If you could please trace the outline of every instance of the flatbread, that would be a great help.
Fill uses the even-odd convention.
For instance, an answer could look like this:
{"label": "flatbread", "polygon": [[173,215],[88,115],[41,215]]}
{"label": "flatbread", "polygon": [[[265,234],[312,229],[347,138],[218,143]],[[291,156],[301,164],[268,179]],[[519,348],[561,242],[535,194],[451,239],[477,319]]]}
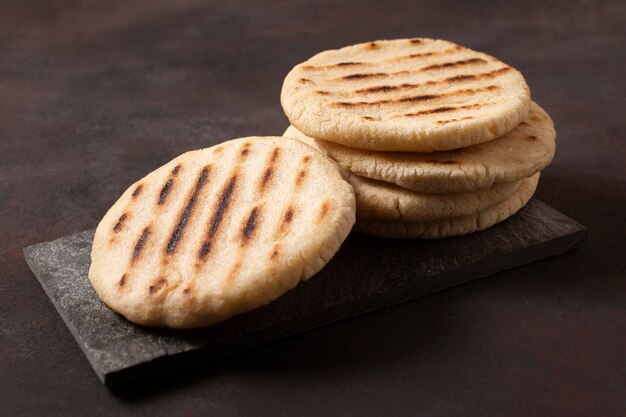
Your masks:
{"label": "flatbread", "polygon": [[490,188],[464,193],[432,194],[418,193],[387,182],[370,179],[350,174],[347,181],[354,187],[356,201],[356,221],[428,221],[475,214],[499,203],[511,197],[520,186],[520,182],[497,184]]}
{"label": "flatbread", "polygon": [[296,140],[278,137],[249,137],[234,140],[209,148],[185,153],[133,184],[110,209],[99,224],[94,240],[89,278],[101,299],[110,307],[132,321],[143,325],[182,328],[204,326],[268,303],[320,270],[336,252],[348,234],[355,220],[354,190],[343,178],[337,166],[318,151]]}
{"label": "flatbread", "polygon": [[[556,143],[556,134],[552,120],[540,106],[532,102],[529,116],[512,131],[497,139],[486,143],[456,150],[426,154],[420,153],[382,152],[365,151],[346,147],[322,140],[314,140],[317,147],[340,164],[345,169],[357,175],[394,183],[402,187],[424,193],[454,193],[469,192],[479,189],[489,188],[496,184],[514,182],[532,175],[544,169],[554,158]],[[311,140],[292,126],[283,134],[310,143]]]}
{"label": "flatbread", "polygon": [[476,214],[426,222],[387,222],[383,221],[363,222],[357,222],[354,227],[355,231],[382,237],[393,238],[414,238],[431,239],[462,235],[482,230],[492,226],[506,219],[514,214],[527,203],[535,192],[540,174],[536,174],[532,177],[522,180],[519,189],[508,199]]}
{"label": "flatbread", "polygon": [[292,125],[308,136],[362,149],[381,151],[426,152],[455,149],[489,141],[502,135],[517,126],[527,115],[530,102],[530,90],[520,72],[489,55],[468,49],[447,41],[420,38],[369,42],[323,52],[294,67],[285,78],[281,95],[282,106]]}

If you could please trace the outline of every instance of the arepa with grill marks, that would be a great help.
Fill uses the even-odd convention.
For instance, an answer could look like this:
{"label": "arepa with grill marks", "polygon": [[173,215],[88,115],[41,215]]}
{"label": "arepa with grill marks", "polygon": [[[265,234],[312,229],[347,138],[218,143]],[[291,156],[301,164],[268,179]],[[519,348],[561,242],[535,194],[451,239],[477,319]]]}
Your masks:
{"label": "arepa with grill marks", "polygon": [[356,148],[379,151],[428,152],[455,149],[485,142],[501,136],[515,127],[527,116],[531,99],[529,88],[519,71],[489,55],[469,49],[447,41],[421,38],[369,42],[323,52],[294,67],[285,78],[281,95],[282,106],[292,125],[308,136]]}
{"label": "arepa with grill marks", "polygon": [[98,225],[92,250],[89,277],[100,298],[113,309],[132,321],[143,325],[185,328],[207,325],[270,302],[320,270],[336,252],[348,234],[355,220],[354,190],[343,178],[337,166],[320,152],[296,140],[278,137],[249,137],[234,140],[209,148],[185,153],[151,173],[130,187],[110,209]]}
{"label": "arepa with grill marks", "polygon": [[532,102],[528,116],[515,128],[501,137],[485,143],[455,150],[428,153],[406,152],[384,152],[368,151],[347,147],[330,142],[308,137],[291,126],[285,131],[284,136],[291,137],[313,144],[341,165],[346,170],[360,176],[393,183],[401,187],[424,193],[453,193],[470,192],[491,187],[495,184],[510,183],[529,177],[547,167],[554,157],[556,145],[556,133],[551,118],[537,103]]}

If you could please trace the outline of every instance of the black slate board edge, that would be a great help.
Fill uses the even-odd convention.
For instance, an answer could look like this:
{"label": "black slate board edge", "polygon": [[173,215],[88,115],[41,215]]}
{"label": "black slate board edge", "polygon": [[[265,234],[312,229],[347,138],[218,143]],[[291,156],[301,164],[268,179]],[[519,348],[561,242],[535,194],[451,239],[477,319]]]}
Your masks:
{"label": "black slate board edge", "polygon": [[[490,259],[485,263],[450,271],[444,275],[444,283],[433,288],[427,293],[418,293],[410,292],[411,288],[398,288],[393,291],[359,300],[351,304],[327,309],[314,318],[304,322],[300,329],[294,330],[290,322],[247,335],[246,341],[234,340],[229,344],[220,346],[219,350],[200,349],[173,356],[166,356],[129,368],[103,375],[97,375],[106,386],[120,385],[128,381],[137,381],[157,378],[214,360],[246,351],[280,339],[297,335],[326,325],[411,301],[479,279],[487,277],[502,271],[515,268],[548,258],[561,255],[575,248],[587,238],[587,230],[581,225],[581,229],[574,233],[560,237],[551,241],[530,246],[516,253]],[[544,252],[545,248],[553,246],[555,242],[563,245],[562,249],[551,252]],[[457,280],[460,273],[472,277],[462,281]],[[516,262],[509,262],[514,258]]]}
{"label": "black slate board edge", "polygon": [[[401,287],[389,292],[360,299],[348,305],[328,308],[316,316],[302,321],[300,326],[294,330],[293,324],[286,322],[276,326],[246,335],[245,340],[235,339],[214,350],[203,348],[173,355],[168,355],[119,371],[106,373],[80,343],[78,344],[101,381],[108,386],[120,385],[125,382],[144,380],[164,376],[185,368],[241,352],[270,342],[282,338],[305,332],[334,322],[413,300],[509,269],[553,256],[561,255],[579,245],[587,236],[587,230],[581,226],[576,232],[562,236],[554,240],[533,245],[515,253],[489,259],[482,263],[447,272],[441,276],[442,280],[426,292],[417,293],[410,287]],[[39,274],[34,273],[53,305],[76,340],[80,340],[80,336],[63,310],[58,306],[48,288],[40,279]],[[34,272],[37,268],[28,255],[41,243],[24,248],[24,252],[27,263]],[[557,246],[559,250],[547,252],[546,248]]]}
{"label": "black slate board edge", "polygon": [[[27,264],[34,274],[55,309],[60,316],[76,342],[82,338],[75,327],[71,325],[71,321],[65,314],[64,310],[59,307],[56,302],[56,299],[47,286],[40,278],[40,274],[37,272],[38,268],[31,259],[29,255],[32,252],[40,245],[44,245],[48,242],[43,242],[38,244],[32,245],[25,248],[23,250]],[[102,383],[107,384],[104,373],[97,362],[96,362],[85,348],[83,344],[77,343],[98,377]]]}

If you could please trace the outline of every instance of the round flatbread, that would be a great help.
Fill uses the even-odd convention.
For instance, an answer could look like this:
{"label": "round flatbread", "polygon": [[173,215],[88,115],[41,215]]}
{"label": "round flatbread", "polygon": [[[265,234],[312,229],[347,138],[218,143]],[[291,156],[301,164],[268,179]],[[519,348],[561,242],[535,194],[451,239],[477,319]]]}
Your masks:
{"label": "round flatbread", "polygon": [[282,106],[292,125],[308,136],[362,149],[382,151],[427,152],[455,149],[489,141],[513,129],[527,116],[530,102],[530,91],[520,72],[489,55],[466,48],[447,41],[419,38],[369,42],[323,52],[294,67],[285,78],[281,95]]}
{"label": "round flatbread", "polygon": [[[552,120],[540,106],[532,102],[529,116],[512,131],[497,139],[486,143],[456,150],[426,154],[420,153],[382,152],[365,151],[346,147],[322,140],[315,140],[316,147],[338,162],[344,169],[361,176],[394,183],[405,188],[424,193],[455,193],[468,192],[491,187],[495,184],[515,182],[541,171],[551,162],[555,154],[556,134]],[[283,135],[311,143],[312,139],[306,137],[291,125]]]}
{"label": "round flatbread", "polygon": [[497,184],[490,188],[464,193],[434,194],[419,193],[385,182],[366,178],[350,174],[347,181],[353,186],[356,199],[356,217],[358,222],[365,221],[429,221],[474,214],[493,206],[511,197],[520,186],[520,182]]}
{"label": "round flatbread", "polygon": [[337,166],[320,152],[296,140],[278,137],[249,137],[234,140],[209,148],[185,153],[151,173],[130,187],[110,209],[98,226],[93,244],[89,277],[100,298],[109,306],[132,321],[143,325],[185,328],[207,325],[270,302],[320,270],[336,252],[348,234],[355,220],[354,190],[343,178]]}
{"label": "round flatbread", "polygon": [[470,215],[426,222],[387,222],[383,221],[365,222],[357,222],[354,227],[355,231],[382,237],[393,238],[415,238],[430,239],[448,237],[467,234],[485,229],[512,216],[527,203],[535,192],[540,174],[536,174],[532,177],[522,180],[519,189],[508,199],[478,213]]}

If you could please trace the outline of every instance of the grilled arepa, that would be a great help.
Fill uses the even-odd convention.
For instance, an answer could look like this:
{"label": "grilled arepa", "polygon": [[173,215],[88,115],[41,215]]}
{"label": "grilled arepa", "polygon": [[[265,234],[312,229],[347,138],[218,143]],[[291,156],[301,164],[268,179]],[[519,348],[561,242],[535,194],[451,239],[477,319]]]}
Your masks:
{"label": "grilled arepa", "polygon": [[482,230],[492,226],[506,219],[514,214],[528,202],[536,190],[540,173],[521,181],[518,190],[509,198],[493,206],[474,214],[430,221],[357,221],[354,227],[355,231],[382,237],[393,238],[414,238],[431,239],[462,235]]}
{"label": "grilled arepa", "polygon": [[471,50],[447,41],[419,38],[369,42],[323,52],[296,66],[290,71],[284,82],[281,95],[282,106],[292,125],[308,136],[342,144],[349,147],[380,151],[426,152],[455,149],[489,141],[510,131],[527,116],[531,98],[529,88],[520,72],[489,55]]}
{"label": "grilled arepa", "polygon": [[187,328],[207,325],[270,302],[320,270],[336,252],[355,222],[355,204],[353,191],[333,162],[318,151],[296,140],[278,137],[249,137],[234,140],[209,148],[185,153],[133,184],[110,209],[98,226],[93,245],[89,277],[100,298],[110,307],[132,321],[143,325]]}
{"label": "grilled arepa", "polygon": [[533,102],[528,117],[515,128],[501,137],[489,142],[456,150],[428,153],[376,152],[350,148],[326,141],[310,139],[291,125],[283,135],[302,140],[306,143],[315,143],[316,147],[338,162],[344,169],[361,176],[393,183],[405,188],[424,193],[453,193],[470,192],[480,189],[489,188],[496,184],[515,182],[541,171],[551,162],[555,153],[556,134],[552,120],[540,106]]}
{"label": "grilled arepa", "polygon": [[394,184],[349,174],[348,181],[353,187],[355,193],[357,222],[364,221],[429,221],[474,214],[493,206],[511,197],[520,186],[520,182],[496,184],[492,187],[471,192],[439,194],[420,193],[400,187]]}

